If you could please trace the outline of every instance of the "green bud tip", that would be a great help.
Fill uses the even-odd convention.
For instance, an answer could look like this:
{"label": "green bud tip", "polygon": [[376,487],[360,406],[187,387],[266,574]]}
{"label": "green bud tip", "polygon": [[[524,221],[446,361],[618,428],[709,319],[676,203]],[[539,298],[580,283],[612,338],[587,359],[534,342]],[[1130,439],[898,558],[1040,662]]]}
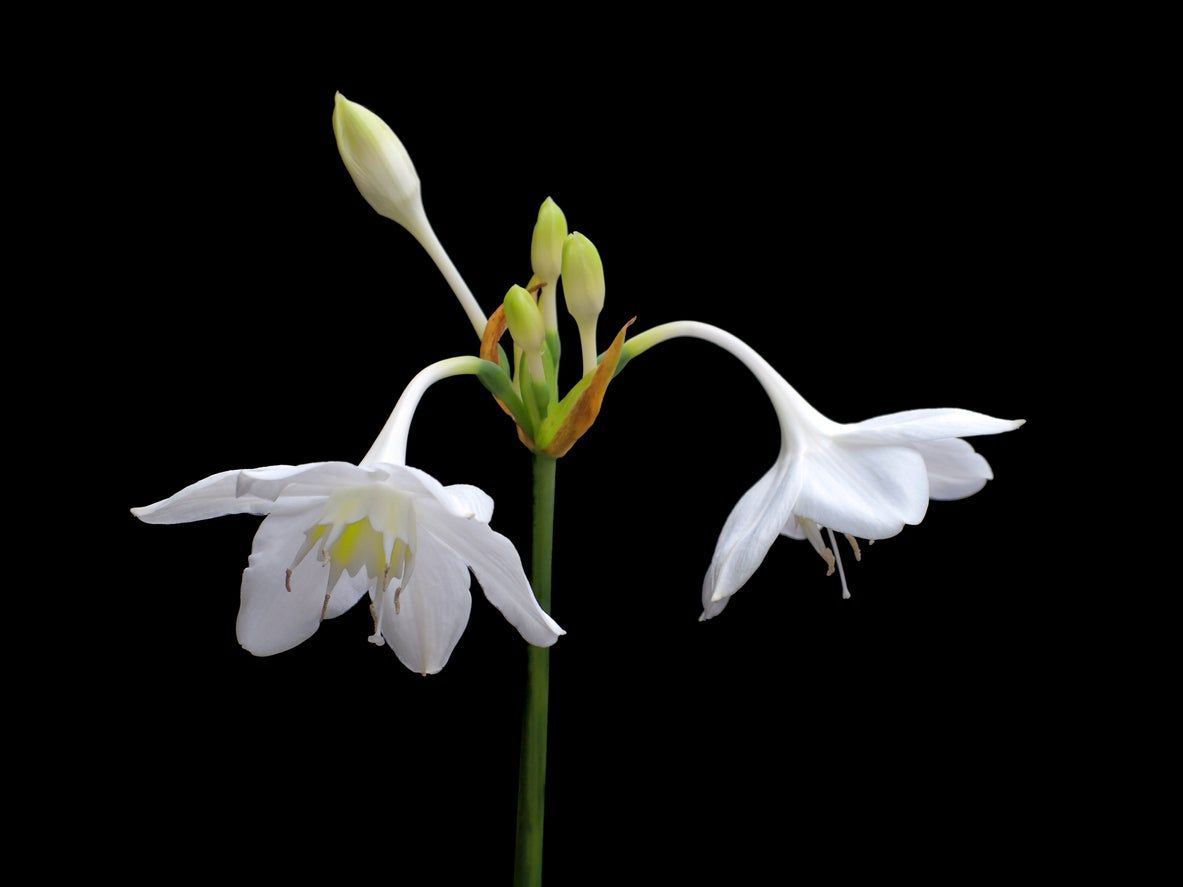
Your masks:
{"label": "green bud tip", "polygon": [[597,318],[603,307],[605,295],[605,286],[603,265],[597,249],[587,237],[578,232],[574,232],[566,237],[563,248],[562,263],[563,287],[568,310],[578,323],[592,322]]}
{"label": "green bud tip", "polygon": [[506,322],[514,342],[526,352],[532,354],[541,352],[545,334],[542,314],[533,296],[523,287],[514,284],[508,291],[504,300],[504,311]]}
{"label": "green bud tip", "polygon": [[568,228],[565,216],[557,204],[548,196],[540,208],[534,229],[531,247],[531,261],[534,274],[549,285],[553,285],[561,272],[564,241],[567,236]]}

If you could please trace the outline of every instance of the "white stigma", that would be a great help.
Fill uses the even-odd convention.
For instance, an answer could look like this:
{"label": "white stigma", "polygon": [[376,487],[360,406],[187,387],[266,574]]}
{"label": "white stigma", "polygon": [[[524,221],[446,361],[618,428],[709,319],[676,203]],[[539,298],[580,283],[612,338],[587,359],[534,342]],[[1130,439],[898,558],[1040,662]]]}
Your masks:
{"label": "white stigma", "polygon": [[851,597],[847,584],[840,552],[835,539],[832,529],[827,528],[827,532],[834,550],[840,579],[842,588],[842,599],[848,599]]}
{"label": "white stigma", "polygon": [[386,642],[382,634],[381,625],[386,593],[384,584],[380,582],[375,594],[375,603],[371,607],[371,611],[374,623],[374,633],[367,638],[369,642],[380,646]]}

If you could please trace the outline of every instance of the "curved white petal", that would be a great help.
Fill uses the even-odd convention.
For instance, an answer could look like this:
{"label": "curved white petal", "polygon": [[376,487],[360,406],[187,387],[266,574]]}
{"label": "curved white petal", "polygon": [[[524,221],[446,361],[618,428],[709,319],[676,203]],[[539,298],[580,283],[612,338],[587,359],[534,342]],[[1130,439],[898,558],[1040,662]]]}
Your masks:
{"label": "curved white petal", "polygon": [[420,534],[415,556],[415,568],[412,578],[399,595],[398,613],[392,601],[387,600],[383,609],[381,627],[383,635],[402,663],[413,671],[425,675],[438,673],[447,662],[467,624],[471,610],[470,577],[468,568],[460,557],[428,533]]}
{"label": "curved white petal", "polygon": [[756,570],[793,512],[804,481],[799,460],[782,454],[772,469],[745,493],[730,514],[722,530],[704,580],[702,595],[705,610],[713,602],[719,602],[741,588]]}
{"label": "curved white petal", "polygon": [[808,536],[798,521],[797,516],[791,514],[781,530],[781,535],[797,540],[806,540]]}
{"label": "curved white petal", "polygon": [[1004,420],[967,410],[952,408],[911,410],[876,417],[857,423],[841,426],[834,436],[847,443],[884,444],[933,440],[1000,433],[1016,429],[1026,420]]}
{"label": "curved white petal", "polygon": [[293,571],[290,582],[291,592],[287,590],[287,572],[304,539],[304,533],[314,522],[318,513],[315,508],[281,506],[263,521],[256,534],[248,566],[242,576],[241,601],[237,622],[237,634],[240,644],[254,655],[263,656],[275,654],[294,647],[315,633],[320,624],[329,566],[310,555]]}
{"label": "curved white petal", "polygon": [[703,613],[699,617],[700,622],[713,618],[724,610],[731,598],[725,597],[718,601],[705,601]]}
{"label": "curved white petal", "polygon": [[442,508],[421,507],[417,509],[421,530],[425,530],[450,548],[472,568],[487,598],[520,633],[528,642],[537,646],[551,646],[564,632],[542,608],[535,597],[522,567],[521,560],[512,542],[479,520],[459,518]]}
{"label": "curved white petal", "polygon": [[456,484],[445,486],[425,471],[411,466],[388,463],[378,463],[379,468],[388,474],[387,482],[400,489],[431,497],[453,515],[463,518],[475,518],[488,524],[492,516],[494,505],[493,500],[485,492],[474,486],[465,484]]}
{"label": "curved white petal", "polygon": [[819,439],[811,443],[803,459],[803,486],[793,512],[822,526],[861,538],[880,539],[895,535],[907,524],[918,524],[926,513],[929,497],[927,473],[924,460],[917,450],[908,446],[866,446],[849,444],[843,439]]}
{"label": "curved white petal", "polygon": [[[158,524],[171,524],[195,521],[237,513],[264,514],[269,512],[273,506],[273,501],[250,495],[240,496],[238,489],[238,477],[245,469],[234,469],[215,474],[188,486],[167,498],[146,506],[131,509],[132,514],[144,522]],[[293,466],[272,466],[264,468],[246,470],[261,472],[292,470]]]}
{"label": "curved white petal", "polygon": [[478,487],[465,484],[453,484],[444,488],[451,499],[453,504],[452,511],[462,517],[472,517],[485,523],[490,523],[494,508],[494,503],[491,497]]}
{"label": "curved white petal", "polygon": [[336,461],[325,461],[292,466],[279,466],[262,469],[243,469],[239,474],[237,485],[237,495],[273,501],[281,497],[295,496],[328,495],[342,487],[365,484],[387,478],[387,472],[381,469],[369,467],[359,467],[351,463]]}
{"label": "curved white petal", "polygon": [[993,473],[987,461],[966,441],[954,438],[946,440],[919,442],[911,445],[923,456],[928,473],[930,498],[936,500],[954,500],[967,497],[981,490],[987,481],[993,479]]}

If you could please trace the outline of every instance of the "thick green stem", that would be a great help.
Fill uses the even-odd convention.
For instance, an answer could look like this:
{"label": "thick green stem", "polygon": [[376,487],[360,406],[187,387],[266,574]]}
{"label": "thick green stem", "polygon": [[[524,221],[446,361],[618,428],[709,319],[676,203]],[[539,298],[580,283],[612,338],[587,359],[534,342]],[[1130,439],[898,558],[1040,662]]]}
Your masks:
{"label": "thick green stem", "polygon": [[[519,785],[514,887],[540,887],[542,880],[542,863],[549,678],[549,649],[531,646],[527,650],[528,660],[527,692],[523,722]],[[551,570],[556,466],[556,460],[540,454],[534,456],[533,491],[532,585],[537,598],[544,609],[550,611]]]}

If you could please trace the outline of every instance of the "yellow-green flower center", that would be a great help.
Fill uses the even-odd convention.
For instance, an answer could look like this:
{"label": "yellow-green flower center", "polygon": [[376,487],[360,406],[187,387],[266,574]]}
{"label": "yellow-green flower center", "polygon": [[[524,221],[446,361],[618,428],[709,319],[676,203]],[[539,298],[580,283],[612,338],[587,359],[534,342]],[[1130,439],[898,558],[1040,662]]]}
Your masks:
{"label": "yellow-green flower center", "polygon": [[313,525],[304,531],[304,541],[287,571],[287,580],[289,591],[292,573],[315,548],[317,560],[330,567],[325,599],[326,610],[332,593],[343,572],[354,578],[365,568],[367,580],[376,583],[375,593],[381,596],[393,580],[399,579],[397,594],[409,579],[413,564],[416,529],[412,495],[382,484],[377,483],[337,491],[329,498],[321,515]]}

